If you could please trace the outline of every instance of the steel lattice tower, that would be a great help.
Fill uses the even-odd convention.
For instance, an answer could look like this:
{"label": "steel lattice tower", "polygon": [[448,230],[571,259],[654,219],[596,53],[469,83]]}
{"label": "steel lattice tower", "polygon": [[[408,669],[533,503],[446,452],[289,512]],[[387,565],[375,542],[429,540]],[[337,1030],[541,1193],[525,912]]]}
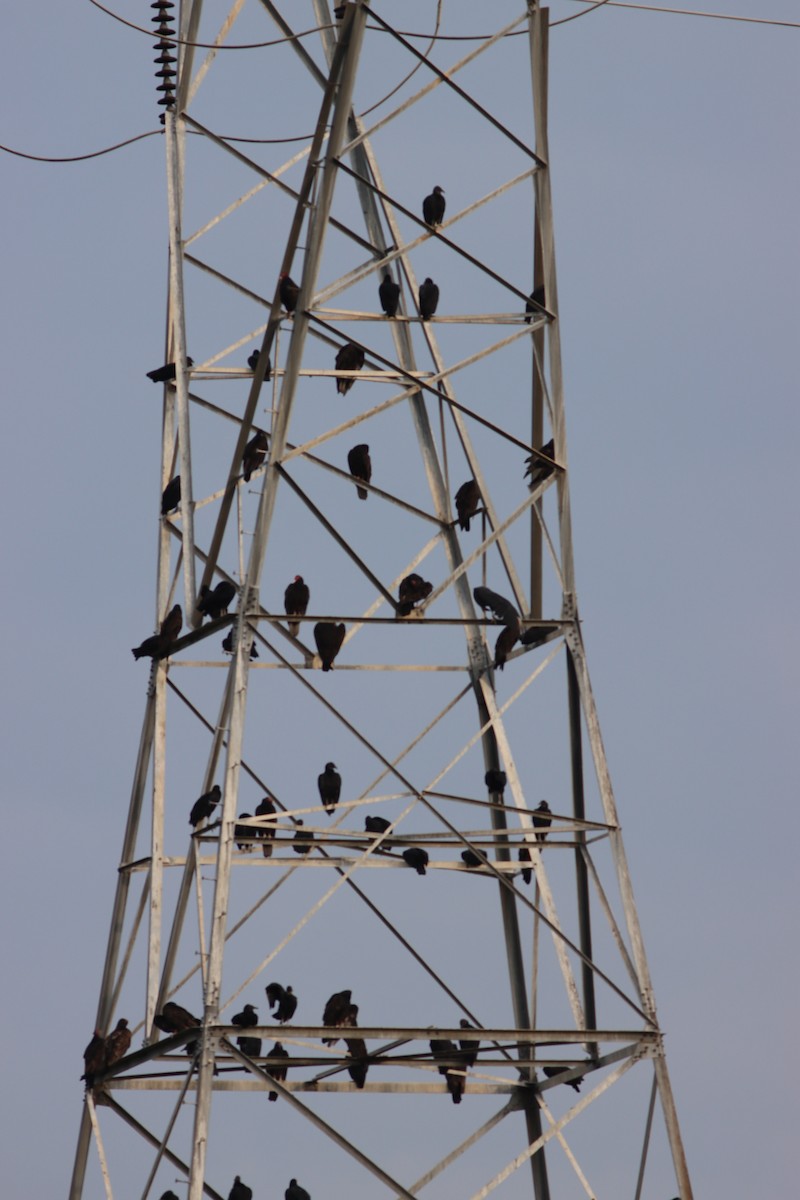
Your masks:
{"label": "steel lattice tower", "polygon": [[[483,1195],[598,1196],[692,1195],[579,624],[574,576],[547,136],[547,12],[531,2],[487,40],[440,46],[399,34],[374,8],[312,0],[307,37],[294,4],[253,3],[271,58],[223,52],[243,23],[238,0],[223,21],[188,0],[178,7],[174,40],[159,9],[170,239],[166,361],[178,367],[163,385],[162,488],[181,475],[180,505],[159,518],[155,631],[176,602],[185,625],[152,659],[96,1022],[104,1035],[125,1015],[134,1035],[129,1053],[96,1076],[86,1095],[70,1196],[159,1196],[179,1178],[189,1198],[225,1197],[237,1173],[261,1200],[296,1178],[315,1195]],[[320,1017],[329,995],[348,988],[358,1006],[358,1036],[327,1046]],[[312,630],[318,621],[344,622],[346,635],[332,672],[321,672]],[[274,980],[293,985],[300,1004],[288,1025],[274,1026],[263,988]],[[282,592],[301,573],[312,592],[296,638],[287,627]],[[240,1049],[231,1015],[247,1002],[259,1007],[258,1054]],[[230,611],[203,621],[196,598],[223,580],[237,585]],[[347,451],[368,443],[374,469],[366,503],[357,497]],[[155,1022],[169,1001],[197,1014],[198,1026],[165,1037]],[[420,201],[436,181],[445,187],[449,208],[436,230],[421,220]],[[398,612],[398,584],[415,572],[433,585],[409,615]],[[326,814],[316,786],[327,760],[344,778],[339,804]],[[221,805],[191,836],[186,817],[194,800],[219,784]],[[480,495],[469,531],[455,520],[454,493],[472,479]],[[432,320],[419,319],[419,280],[428,274],[441,286],[441,305]],[[376,292],[387,269],[402,288],[397,317],[384,316]],[[337,376],[333,357],[349,341],[364,349],[364,369]],[[501,78],[529,102],[500,117],[492,102]],[[464,1039],[463,1018],[479,1029],[478,1058],[430,1042]],[[242,454],[258,432],[268,452],[245,482]],[[300,284],[294,314],[284,311],[278,281],[287,272]],[[256,112],[263,144],[230,139]],[[401,856],[412,845],[430,856],[424,880]],[[387,100],[376,114],[359,104],[361,81]],[[425,130],[450,149],[434,172]],[[276,1079],[275,1039],[290,1053],[287,1077]],[[314,838],[310,854],[295,853],[298,824]],[[544,794],[553,815],[549,829],[533,824]],[[504,668],[494,664],[498,635],[512,643]],[[364,816],[384,816],[389,829],[367,833]],[[281,140],[304,130],[310,136],[287,151]],[[267,797],[275,814],[247,816]]]}

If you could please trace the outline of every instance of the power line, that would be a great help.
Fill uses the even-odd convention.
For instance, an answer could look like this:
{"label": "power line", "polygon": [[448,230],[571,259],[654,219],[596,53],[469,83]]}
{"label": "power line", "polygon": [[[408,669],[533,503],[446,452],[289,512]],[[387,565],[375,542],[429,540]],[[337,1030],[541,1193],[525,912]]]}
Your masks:
{"label": "power line", "polygon": [[163,134],[163,129],[156,129],[132,137],[100,150],[84,154],[66,157],[57,157],[36,155],[18,150],[0,143],[0,150],[15,156],[35,161],[49,163],[66,163],[83,161],[105,155],[146,138]]}
{"label": "power line", "polygon": [[[729,21],[754,24],[793,28],[800,28],[800,22],[785,21],[772,18],[751,17],[711,12],[699,10],[693,10],[629,2],[629,0],[603,0],[607,6],[678,15],[692,16]],[[552,24],[562,24],[563,20]]]}

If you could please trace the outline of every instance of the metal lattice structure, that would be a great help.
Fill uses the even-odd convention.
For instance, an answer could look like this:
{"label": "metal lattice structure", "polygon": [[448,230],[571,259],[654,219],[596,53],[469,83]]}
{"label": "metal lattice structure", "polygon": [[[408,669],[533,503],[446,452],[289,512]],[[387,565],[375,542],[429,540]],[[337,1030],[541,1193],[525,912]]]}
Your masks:
{"label": "metal lattice structure", "polygon": [[[102,1035],[124,1014],[135,1036],[128,1054],[96,1074],[86,1096],[70,1196],[156,1196],[180,1178],[190,1199],[225,1196],[236,1173],[261,1197],[295,1177],[315,1195],[437,1195],[644,1196],[650,1180],[692,1197],[579,623],[574,578],[546,120],[548,14],[532,2],[488,39],[420,48],[367,5],[311,3],[312,35],[298,37],[296,5],[252,4],[247,34],[267,19],[271,77],[291,81],[267,116],[263,144],[235,143],[224,124],[251,112],[265,61],[224,52],[245,20],[238,0],[216,30],[199,1],[180,5],[175,39],[162,24],[170,263],[165,360],[177,369],[163,385],[162,488],[181,475],[180,502],[159,519],[156,631],[176,601],[183,605],[182,634],[154,649],[96,1021]],[[450,138],[448,213],[434,230],[420,216],[420,201],[434,181],[419,129]],[[358,1002],[358,1030],[342,1041],[320,1018],[328,996],[344,989]],[[323,671],[312,633],[316,622],[344,623],[347,632],[332,671]],[[293,1019],[274,1026],[263,991],[275,979],[292,985],[300,1001]],[[298,572],[312,592],[295,637],[287,625],[282,592]],[[223,580],[237,585],[231,609],[204,621],[196,598]],[[363,503],[347,463],[352,444],[369,444],[374,472]],[[343,776],[341,799],[327,813],[315,781],[329,759]],[[222,803],[190,836],[185,822],[193,801],[219,784]],[[399,581],[416,572],[433,585],[409,613],[398,604]],[[157,1022],[170,1001],[197,1015],[197,1024],[163,1036]],[[430,320],[419,317],[419,276],[436,277],[442,304]],[[454,493],[472,479],[480,496],[466,530],[454,515]],[[385,317],[376,295],[386,270],[401,287],[397,316]],[[233,1012],[259,1000],[262,1014],[243,1050]],[[337,372],[333,357],[349,341],[364,350],[363,369]],[[258,432],[267,453],[245,481],[242,455]],[[300,286],[293,314],[282,306],[279,278],[290,273]],[[360,81],[386,99],[379,113],[363,114]],[[411,846],[428,853],[425,879],[402,856]],[[478,141],[487,151],[462,172],[458,153]],[[287,153],[280,139],[303,128],[309,136]],[[528,98],[527,108],[502,100],[505,86]],[[284,1076],[270,1038],[290,1053]],[[537,824],[546,790],[553,823]],[[366,831],[366,815],[383,817],[387,826]],[[249,815],[267,797],[275,812]],[[312,848],[297,854],[300,826]]]}

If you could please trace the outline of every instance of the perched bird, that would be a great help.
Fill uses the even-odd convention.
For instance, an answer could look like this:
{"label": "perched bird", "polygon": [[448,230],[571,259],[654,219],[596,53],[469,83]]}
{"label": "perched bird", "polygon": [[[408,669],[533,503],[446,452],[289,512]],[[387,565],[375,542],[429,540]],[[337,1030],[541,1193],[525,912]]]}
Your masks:
{"label": "perched bird", "polygon": [[295,311],[300,291],[299,286],[292,280],[288,274],[284,273],[280,275],[280,282],[279,293],[281,302],[284,308],[289,314]]}
{"label": "perched bird", "polygon": [[475,868],[483,866],[483,861],[474,851],[467,849],[461,853],[462,860],[468,868]]}
{"label": "perched bird", "polygon": [[105,1040],[103,1067],[108,1068],[126,1055],[130,1047],[132,1036],[128,1026],[128,1019],[119,1019],[115,1028]]}
{"label": "perched bird", "polygon": [[[332,995],[327,1001],[323,1012],[322,1021],[323,1026],[336,1028],[351,1027],[355,1025],[358,1008],[351,1003],[352,991],[348,989]],[[339,1038],[323,1038],[323,1044],[334,1045]]]}
{"label": "perched bird", "polygon": [[138,647],[132,648],[132,653],[136,661],[142,657],[149,657],[152,659],[161,658],[167,651],[170,643],[165,640],[163,636],[159,633],[150,636],[142,641]]}
{"label": "perched bird", "polygon": [[243,476],[245,482],[249,481],[253,472],[262,465],[268,449],[268,435],[262,431],[258,431],[245,447],[242,460]]}
{"label": "perched bird", "polygon": [[[171,382],[175,380],[176,376],[176,364],[172,362],[147,373],[147,377],[156,383]],[[194,365],[193,360],[187,356],[186,361],[187,370]]]}
{"label": "perched bird", "polygon": [[497,639],[495,646],[495,652],[494,665],[497,669],[502,670],[509,654],[520,637],[520,630],[519,621],[506,624]]}
{"label": "perched bird", "polygon": [[[222,643],[222,648],[225,653],[233,654],[234,648],[233,643],[234,631],[233,626],[228,632]],[[255,641],[252,641],[250,649],[250,660],[257,659],[259,656]]]}
{"label": "perched bird", "polygon": [[252,1200],[252,1189],[247,1186],[241,1181],[240,1176],[235,1176],[233,1185],[229,1194],[228,1200]]}
{"label": "perched bird", "polygon": [[454,1104],[459,1104],[465,1087],[465,1075],[463,1071],[455,1070],[450,1064],[440,1062],[444,1059],[459,1059],[459,1053],[455,1043],[448,1039],[432,1039],[429,1044],[433,1058],[439,1063],[438,1069],[440,1074],[444,1075],[448,1089]]}
{"label": "perched bird", "polygon": [[[544,1066],[542,1071],[548,1079],[552,1079],[569,1071],[570,1067],[566,1067]],[[580,1090],[580,1086],[583,1081],[583,1076],[577,1076],[574,1080],[564,1081],[578,1093]]]}
{"label": "perched bird", "polygon": [[[291,583],[286,587],[284,595],[284,606],[286,614],[290,616],[302,616],[306,613],[310,598],[310,591],[302,576],[297,575]],[[295,639],[299,635],[300,621],[288,621],[288,630]]]}
{"label": "perched bird", "polygon": [[288,1187],[285,1192],[285,1200],[311,1200],[309,1193],[297,1183],[297,1179],[291,1179]]}
{"label": "perched bird", "polygon": [[[462,1038],[458,1040],[462,1054],[464,1063],[467,1068],[474,1067],[480,1046],[480,1040]],[[471,1024],[467,1019],[462,1018],[459,1023],[462,1030],[474,1030],[475,1026]]]}
{"label": "perched bird", "polygon": [[227,612],[229,606],[236,596],[237,588],[235,584],[226,580],[222,580],[212,589],[205,585],[201,586],[199,598],[197,602],[197,610],[211,619],[215,619]]}
{"label": "perched bird", "polygon": [[103,1069],[105,1057],[105,1045],[106,1039],[95,1029],[92,1039],[84,1051],[84,1073],[81,1077],[89,1087],[93,1087],[94,1076]]}
{"label": "perched bird", "polygon": [[399,603],[397,607],[398,616],[407,616],[414,609],[415,605],[428,597],[434,589],[432,583],[425,581],[418,573],[412,573],[402,579],[399,586]]}
{"label": "perched bird", "polygon": [[[190,1029],[199,1028],[203,1021],[181,1006],[170,1001],[164,1004],[161,1013],[154,1015],[154,1026],[166,1034],[175,1034]],[[188,1056],[193,1057],[198,1048],[198,1042],[194,1040],[186,1043],[185,1050]]]}
{"label": "perched bird", "polygon": [[270,1009],[276,1008],[273,1017],[281,1023],[285,1023],[290,1020],[297,1008],[298,999],[291,986],[284,987],[276,982],[272,982],[265,989]]}
{"label": "perched bird", "polygon": [[[235,838],[249,839],[256,837],[256,831],[250,827],[236,824],[234,834]],[[253,848],[249,841],[237,841],[237,848],[241,852],[246,853],[250,853]],[[252,814],[245,812],[240,814],[240,819],[252,819]]]}
{"label": "perched bird", "polygon": [[470,479],[460,486],[455,496],[455,505],[460,528],[469,533],[471,517],[477,513],[481,499],[481,494],[477,483],[474,479]]}
{"label": "perched bird", "polygon": [[379,297],[382,309],[388,318],[394,318],[398,310],[400,295],[400,285],[394,281],[389,270],[387,269],[379,286]]}
{"label": "perched bird", "polygon": [[[264,826],[257,832],[257,836],[262,843],[262,853],[265,858],[269,858],[272,854],[276,831],[274,824]],[[264,797],[255,810],[255,817],[274,815],[276,811],[274,803],[268,797]]]}
{"label": "perched bird", "polygon": [[545,482],[556,470],[556,465],[554,461],[554,440],[550,439],[547,443],[543,444],[536,453],[529,455],[526,459],[526,467],[525,474],[528,478],[529,490],[533,490],[539,485]]}
{"label": "perched bird", "polygon": [[178,1196],[170,1190],[169,1190],[161,1195],[160,1200],[179,1200]]}
{"label": "perched bird", "polygon": [[432,193],[425,197],[422,204],[423,220],[431,227],[435,227],[441,224],[444,216],[446,205],[443,189],[438,185],[433,188]]}
{"label": "perched bird", "polygon": [[303,824],[303,820],[298,818],[296,824],[299,827],[293,838],[292,845],[292,850],[299,855],[307,855],[312,850],[314,838],[313,833],[302,828]]}
{"label": "perched bird", "polygon": [[[247,363],[248,367],[255,374],[258,364],[260,356],[260,351],[256,349],[248,356]],[[263,375],[263,381],[268,382],[271,377],[271,361],[269,355],[267,355],[265,369]]]}
{"label": "perched bird", "polygon": [[495,618],[506,624],[519,624],[520,617],[517,609],[510,601],[488,588],[483,586],[473,588],[473,596],[477,604],[484,610],[491,610]]}
{"label": "perched bird", "polygon": [[365,831],[371,833],[383,833],[390,828],[391,823],[389,820],[379,817],[365,816]]}
{"label": "perched bird", "polygon": [[523,881],[526,885],[530,884],[532,877],[532,869],[523,865],[532,861],[530,851],[527,846],[522,846],[518,851],[518,860],[523,864],[521,872]]}
{"label": "perched bird", "polygon": [[366,1041],[362,1038],[345,1038],[348,1052],[348,1058],[352,1061],[348,1062],[348,1073],[358,1089],[363,1089],[368,1071],[367,1052]]}
{"label": "perched bird", "polygon": [[161,636],[165,639],[168,644],[176,640],[180,633],[183,623],[182,610],[180,604],[175,604],[161,622],[160,631]]}
{"label": "perched bird", "polygon": [[318,787],[321,800],[327,814],[331,816],[340,797],[342,780],[333,762],[327,762],[324,771],[318,777]]}
{"label": "perched bird", "polygon": [[500,795],[502,798],[507,781],[506,773],[500,769],[490,768],[485,775],[485,783],[488,789],[491,793]]}
{"label": "perched bird", "polygon": [[408,866],[416,870],[419,875],[425,875],[427,865],[429,861],[429,855],[423,848],[417,847],[409,847],[402,852],[402,856]]}
{"label": "perched bird", "polygon": [[190,814],[189,823],[196,829],[201,821],[206,820],[210,817],[215,807],[221,800],[221,791],[220,786],[215,784],[209,792],[203,794],[195,801]]}
{"label": "perched bird", "polygon": [[[264,1064],[272,1078],[279,1082],[285,1082],[287,1074],[287,1068],[279,1064],[274,1064],[268,1061]],[[287,1059],[290,1057],[289,1053],[285,1050],[280,1042],[276,1042],[269,1054],[269,1058]],[[278,1098],[278,1092],[274,1091],[270,1091],[268,1097],[269,1101],[275,1102]]]}
{"label": "perched bird", "polygon": [[[335,370],[340,371],[359,371],[364,367],[365,355],[364,349],[352,342],[348,342],[338,349],[335,360]],[[336,383],[337,393],[344,395],[352,388],[355,380],[350,378],[337,378]]]}
{"label": "perched bird", "polygon": [[538,831],[535,835],[537,841],[544,842],[547,836],[546,830],[550,827],[552,820],[551,811],[546,800],[542,800],[536,808],[532,816],[532,821],[534,829]]}
{"label": "perched bird", "polygon": [[[258,1025],[258,1017],[256,1009],[250,1004],[246,1004],[243,1010],[231,1017],[231,1024],[241,1028],[251,1028]],[[237,1037],[237,1044],[240,1049],[251,1058],[261,1056],[261,1039],[245,1036]]]}
{"label": "perched bird", "polygon": [[169,481],[162,494],[161,505],[161,514],[166,515],[178,507],[181,499],[181,477],[178,475]]}
{"label": "perched bird", "polygon": [[[359,444],[349,450],[347,458],[350,473],[357,479],[369,484],[371,479],[372,470],[368,444]],[[358,498],[364,500],[368,499],[368,492],[366,488],[356,485]]]}
{"label": "perched bird", "polygon": [[343,643],[346,631],[345,623],[326,622],[317,622],[314,627],[314,637],[318,653],[322,661],[322,671],[330,671],[333,667],[333,663]]}
{"label": "perched bird", "polygon": [[525,319],[526,323],[530,324],[534,315],[545,310],[545,289],[543,285],[538,285],[531,293],[527,301],[525,310],[526,314]]}
{"label": "perched bird", "polygon": [[430,277],[426,277],[419,289],[419,308],[421,320],[425,321],[435,314],[438,305],[439,297],[439,288]]}

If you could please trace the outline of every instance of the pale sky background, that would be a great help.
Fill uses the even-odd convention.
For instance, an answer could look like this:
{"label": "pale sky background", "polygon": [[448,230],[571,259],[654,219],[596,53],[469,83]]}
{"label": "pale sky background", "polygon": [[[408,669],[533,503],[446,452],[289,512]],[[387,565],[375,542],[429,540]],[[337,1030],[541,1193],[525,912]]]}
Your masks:
{"label": "pale sky background", "polygon": [[[576,568],[585,639],[696,1197],[789,1197],[798,1059],[789,1034],[797,995],[794,742],[797,704],[795,483],[798,434],[795,371],[798,317],[798,54],[800,30],[608,7],[551,31],[550,141]],[[1,1136],[6,1194],[24,1200],[66,1193],[81,1108],[81,1053],[91,1033],[146,684],[146,667],[131,662],[130,647],[152,630],[161,401],[143,373],[162,362],[166,276],[166,209],[162,139],[155,137],[89,162],[55,165],[4,155],[4,379],[9,420],[3,446],[7,560],[4,730],[8,813],[3,870],[5,1060]],[[53,158],[87,153],[157,127],[150,42],[82,1],[13,6],[5,13],[0,75],[3,144]],[[454,205],[472,170],[492,173],[478,144],[450,148],[419,128],[419,174],[407,183],[412,198],[441,182]],[[265,65],[263,107],[241,114],[221,110],[220,132],[269,137],[272,117],[292,129],[293,99]],[[523,4],[444,0],[447,25],[485,34],[520,12]],[[800,23],[800,6],[792,0],[716,0],[714,10]],[[404,4],[402,28],[431,30],[435,4]],[[270,292],[286,234],[273,229],[263,290]],[[118,0],[115,11],[149,25],[149,5]],[[502,419],[505,380],[498,374],[484,401]],[[257,1200],[282,1194],[283,1175],[273,1184],[252,1182]],[[246,28],[274,29],[251,0]],[[499,225],[497,253],[514,255],[509,226]],[[297,27],[311,26],[310,5],[290,4]],[[579,11],[569,0],[555,0],[553,20]],[[320,1174],[313,1200],[332,1200]],[[397,22],[398,5],[377,9]]]}

